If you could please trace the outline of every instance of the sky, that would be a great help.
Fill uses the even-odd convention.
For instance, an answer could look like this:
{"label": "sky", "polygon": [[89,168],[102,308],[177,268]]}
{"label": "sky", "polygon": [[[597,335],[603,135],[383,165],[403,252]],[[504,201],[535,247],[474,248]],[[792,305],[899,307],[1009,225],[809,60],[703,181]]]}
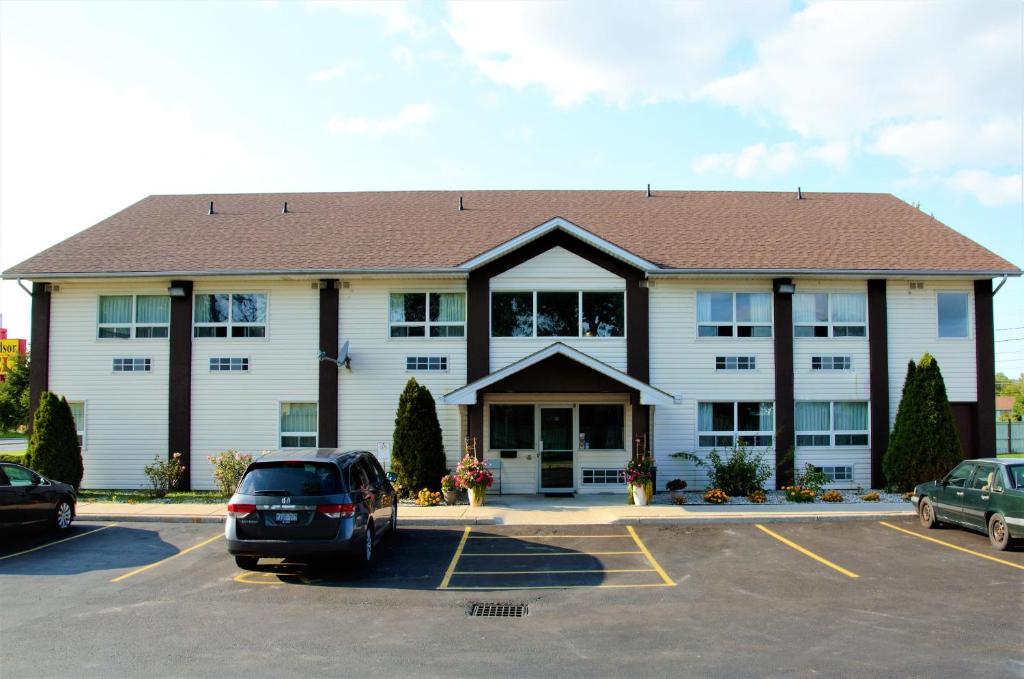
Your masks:
{"label": "sky", "polygon": [[[22,2],[0,1],[0,271],[151,194],[440,189],[674,189],[890,192],[1018,265],[1024,260],[1024,2],[631,2],[489,3],[389,2]],[[997,369],[1013,376],[1024,372],[1024,281],[1011,278],[995,298]],[[11,337],[28,337],[29,297],[12,281],[0,282],[0,312]]]}

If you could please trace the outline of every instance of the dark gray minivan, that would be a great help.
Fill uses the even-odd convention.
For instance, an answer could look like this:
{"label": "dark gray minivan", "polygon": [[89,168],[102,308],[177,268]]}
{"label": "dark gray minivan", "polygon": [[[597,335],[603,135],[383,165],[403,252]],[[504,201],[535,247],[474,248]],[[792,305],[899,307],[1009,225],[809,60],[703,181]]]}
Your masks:
{"label": "dark gray minivan", "polygon": [[367,565],[372,562],[376,544],[384,532],[396,532],[398,499],[389,478],[375,457],[367,451],[339,451],[334,448],[304,451],[277,451],[263,455],[249,465],[228,505],[225,532],[228,550],[242,569],[254,569],[261,557],[294,559],[302,562],[347,556]]}

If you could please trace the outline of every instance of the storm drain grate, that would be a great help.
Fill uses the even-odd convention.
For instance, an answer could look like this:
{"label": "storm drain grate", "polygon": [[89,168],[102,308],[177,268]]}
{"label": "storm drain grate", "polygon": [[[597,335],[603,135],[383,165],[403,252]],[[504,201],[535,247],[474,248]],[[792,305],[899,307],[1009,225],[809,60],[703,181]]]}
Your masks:
{"label": "storm drain grate", "polygon": [[523,617],[528,616],[528,606],[525,604],[489,603],[473,603],[470,608],[469,615],[472,617],[495,617],[500,618]]}

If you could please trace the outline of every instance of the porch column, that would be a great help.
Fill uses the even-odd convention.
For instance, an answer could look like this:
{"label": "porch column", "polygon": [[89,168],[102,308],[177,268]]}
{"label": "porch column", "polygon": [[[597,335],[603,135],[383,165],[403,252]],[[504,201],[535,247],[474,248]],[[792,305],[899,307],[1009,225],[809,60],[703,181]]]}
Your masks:
{"label": "porch column", "polygon": [[[333,448],[338,447],[339,366],[333,362],[320,360],[318,378],[318,447]],[[337,357],[339,349],[339,298],[338,281],[333,279],[321,280],[321,287],[319,291],[319,348],[329,357]]]}
{"label": "porch column", "polygon": [[652,451],[649,427],[649,406],[640,404],[639,394],[634,393],[630,395],[631,413],[631,425],[633,440],[631,447],[631,453],[635,456],[637,451],[635,443],[638,439],[646,442],[646,451]]}
{"label": "porch column", "polygon": [[[478,394],[477,402],[469,407],[469,433],[470,437],[475,439],[477,443],[476,455],[478,459],[483,460],[485,446],[483,438],[484,405],[482,396]],[[462,458],[462,450],[459,457]]]}

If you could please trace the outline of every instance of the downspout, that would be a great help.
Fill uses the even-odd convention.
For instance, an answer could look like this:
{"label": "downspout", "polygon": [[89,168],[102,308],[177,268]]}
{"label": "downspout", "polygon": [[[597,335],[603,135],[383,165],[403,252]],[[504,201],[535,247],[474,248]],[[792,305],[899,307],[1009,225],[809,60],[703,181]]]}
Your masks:
{"label": "downspout", "polygon": [[1006,283],[1008,278],[1008,274],[1004,274],[1000,282],[994,289],[992,293],[993,298],[998,292],[1001,288]]}
{"label": "downspout", "polygon": [[16,280],[17,285],[27,294],[31,297],[33,294],[31,290],[26,287],[23,283],[21,277]]}

